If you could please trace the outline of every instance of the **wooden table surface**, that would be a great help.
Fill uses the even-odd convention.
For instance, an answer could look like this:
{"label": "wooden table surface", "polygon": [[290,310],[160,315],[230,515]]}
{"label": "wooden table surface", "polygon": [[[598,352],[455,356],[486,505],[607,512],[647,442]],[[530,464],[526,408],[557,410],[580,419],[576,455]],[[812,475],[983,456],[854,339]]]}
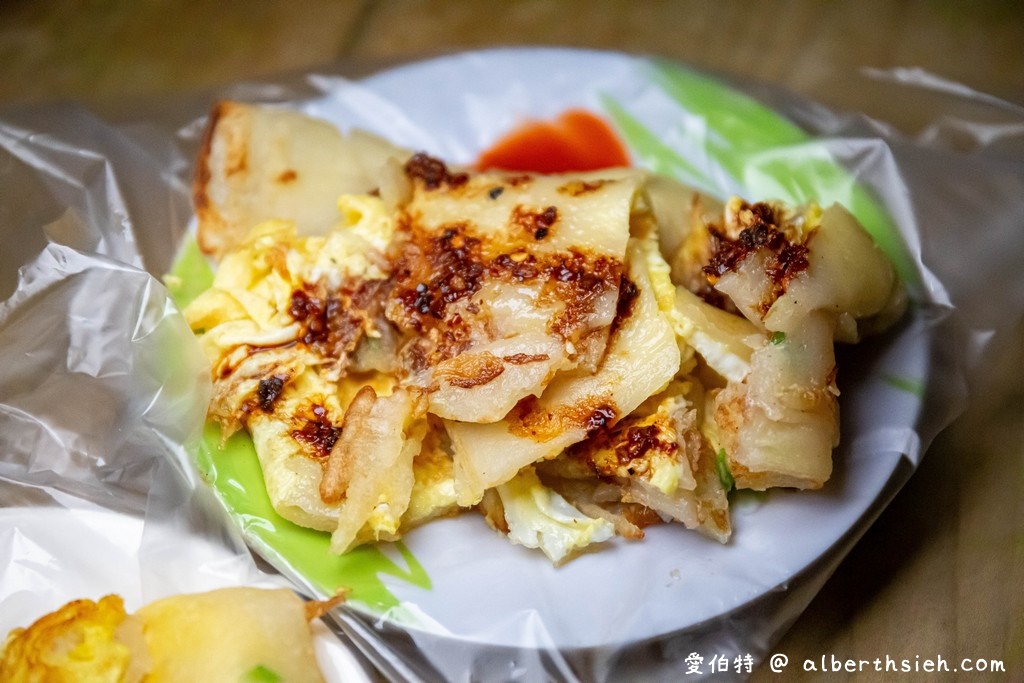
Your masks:
{"label": "wooden table surface", "polygon": [[[915,67],[1024,106],[1024,4],[1017,0],[891,2],[727,1],[546,0],[449,2],[388,0],[272,2],[253,0],[138,0],[134,2],[0,0],[0,104],[74,98],[102,112],[114,111],[124,96],[178,93],[337,62],[370,66],[461,49],[503,45],[554,45],[605,48],[666,56],[719,72],[779,84],[829,105],[879,116],[908,131],[921,123],[919,111],[842,85],[860,68]],[[940,680],[1024,680],[1024,347],[1024,327],[1016,310],[1016,321],[986,365],[992,371],[964,414],[936,440],[918,471],[774,650],[796,662],[832,654],[841,659],[940,657],[953,662],[965,657],[1004,660],[1007,674],[946,674]],[[892,680],[895,674],[830,674],[826,680]],[[776,676],[762,666],[752,680],[769,680]],[[815,680],[820,676],[795,674],[792,665],[786,679]]]}

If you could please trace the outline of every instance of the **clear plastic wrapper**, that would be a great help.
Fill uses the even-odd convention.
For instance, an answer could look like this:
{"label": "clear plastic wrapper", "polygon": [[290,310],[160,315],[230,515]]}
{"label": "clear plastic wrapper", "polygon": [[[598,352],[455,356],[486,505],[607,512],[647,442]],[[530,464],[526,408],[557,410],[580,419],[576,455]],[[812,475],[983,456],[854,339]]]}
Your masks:
{"label": "clear plastic wrapper", "polygon": [[[735,537],[723,547],[676,528],[654,528],[641,544],[618,543],[557,568],[494,535],[476,518],[432,522],[382,553],[393,569],[375,577],[390,600],[384,607],[354,603],[330,614],[333,629],[390,680],[678,680],[692,653],[763,657],[919,464],[930,441],[966,404],[969,377],[982,365],[991,336],[1012,329],[1024,306],[1024,281],[1016,271],[1024,253],[1024,111],[919,72],[870,72],[862,76],[893,95],[927,96],[933,121],[912,136],[861,114],[837,113],[759,84],[726,84],[678,65],[618,54],[559,50],[502,50],[465,54],[394,68],[357,80],[324,71],[278,82],[242,85],[214,96],[286,104],[346,128],[366,128],[400,145],[464,164],[523,120],[551,118],[572,106],[608,117],[626,141],[634,161],[720,196],[840,201],[854,209],[893,259],[913,298],[908,316],[884,336],[840,351],[842,432],[834,476],[822,491],[739,498],[733,503]],[[210,389],[205,359],[162,282],[190,228],[190,176],[211,96],[148,109],[131,119],[108,123],[75,106],[35,107],[0,112],[0,344],[0,633],[27,622],[71,599],[119,592],[131,608],[164,595],[239,583],[293,586],[309,596],[324,592],[318,582],[230,515],[194,467]],[[351,656],[335,653],[328,666],[349,676],[366,675]]]}

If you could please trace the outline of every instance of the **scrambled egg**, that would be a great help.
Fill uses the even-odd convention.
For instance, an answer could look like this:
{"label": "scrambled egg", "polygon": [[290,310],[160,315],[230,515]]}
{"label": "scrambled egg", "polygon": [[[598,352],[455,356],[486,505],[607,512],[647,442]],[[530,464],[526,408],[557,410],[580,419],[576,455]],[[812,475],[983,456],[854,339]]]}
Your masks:
{"label": "scrambled egg", "polygon": [[659,400],[654,410],[644,417],[643,410],[619,423],[608,433],[577,445],[571,449],[573,456],[584,459],[600,476],[642,480],[667,495],[672,495],[680,488],[693,490],[696,484],[690,465],[680,445],[681,437],[677,414],[688,408],[688,402],[681,394],[673,393]]}
{"label": "scrambled egg", "polygon": [[[361,340],[373,340],[381,335],[370,312],[363,309],[357,293],[346,299],[331,300],[334,293],[383,282],[389,275],[384,252],[393,237],[394,221],[380,198],[367,195],[344,195],[338,199],[339,225],[323,236],[299,236],[292,222],[273,220],[258,225],[239,248],[225,255],[218,267],[212,287],[188,305],[185,315],[211,361],[215,383],[210,415],[225,427],[225,434],[244,427],[251,434],[272,505],[279,515],[301,526],[334,533],[344,508],[341,501],[325,502],[319,489],[328,457],[339,437],[347,408],[358,389],[369,384],[381,398],[390,395],[397,380],[384,372],[349,372],[345,364]],[[398,530],[449,511],[454,507],[450,457],[437,449],[416,459],[411,500],[394,500],[381,491],[357,537],[361,541],[397,538]],[[350,327],[338,330],[338,319]]]}
{"label": "scrambled egg", "polygon": [[294,292],[310,284],[322,282],[327,288],[338,289],[344,279],[382,280],[387,277],[382,255],[393,234],[393,222],[381,199],[370,196],[344,195],[337,202],[342,219],[338,227],[325,236],[298,236],[294,222],[274,220],[258,225],[250,234],[242,247],[226,255],[218,266],[212,287],[194,300],[184,312],[192,329],[204,331],[201,341],[209,357],[220,359],[215,367],[238,360],[239,349],[281,346],[298,340],[302,327],[290,314]]}
{"label": "scrambled egg", "polygon": [[44,616],[27,628],[14,629],[8,636],[0,660],[0,680],[12,683],[33,683],[37,681],[114,683],[140,681],[140,672],[128,675],[132,670],[132,649],[121,637],[121,628],[127,617],[121,597],[110,595],[97,601],[79,600],[68,603],[56,611]]}

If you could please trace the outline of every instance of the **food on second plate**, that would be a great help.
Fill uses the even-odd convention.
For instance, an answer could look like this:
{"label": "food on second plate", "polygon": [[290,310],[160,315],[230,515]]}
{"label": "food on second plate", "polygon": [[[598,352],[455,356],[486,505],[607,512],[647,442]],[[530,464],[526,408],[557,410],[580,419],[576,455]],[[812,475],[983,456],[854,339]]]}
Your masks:
{"label": "food on second plate", "polygon": [[323,679],[315,655],[309,620],[320,615],[329,603],[305,603],[290,590],[237,587],[169,597],[151,603],[129,615],[120,596],[108,594],[97,601],[77,599],[44,616],[26,628],[14,629],[7,637],[0,659],[0,680],[10,683],[28,683],[37,681],[115,683],[192,683],[196,681],[286,681],[322,683]]}
{"label": "food on second plate", "polygon": [[615,534],[640,539],[647,525],[674,520],[724,543],[731,533],[727,493],[732,488],[819,488],[828,479],[839,430],[834,341],[852,342],[899,317],[904,296],[890,264],[846,209],[731,200],[724,205],[666,178],[627,168],[572,174],[477,171],[392,147],[361,133],[332,133],[333,167],[355,169],[338,181],[328,210],[318,164],[301,157],[291,166],[246,171],[292,182],[285,207],[274,183],[234,183],[228,147],[257,151],[285,139],[288,149],[301,150],[328,125],[291,112],[230,103],[215,111],[240,111],[274,133],[268,140],[256,125],[241,132],[221,114],[212,117],[195,184],[200,245],[217,260],[214,284],[184,311],[211,361],[214,394],[209,413],[227,435],[241,429],[251,434],[273,506],[286,520],[332,533],[332,550],[341,553],[367,541],[391,539],[430,519],[473,508],[515,543],[541,549],[556,563]]}

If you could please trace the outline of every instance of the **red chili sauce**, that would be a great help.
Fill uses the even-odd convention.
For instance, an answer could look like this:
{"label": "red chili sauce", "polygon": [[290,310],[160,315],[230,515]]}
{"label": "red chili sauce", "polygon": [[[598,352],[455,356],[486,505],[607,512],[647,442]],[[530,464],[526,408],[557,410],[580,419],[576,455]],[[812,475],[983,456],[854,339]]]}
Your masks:
{"label": "red chili sauce", "polygon": [[477,165],[480,170],[492,169],[544,173],[598,170],[603,168],[629,166],[630,160],[625,147],[608,123],[597,116],[581,109],[569,109],[552,121],[529,121],[509,133],[480,155]]}

